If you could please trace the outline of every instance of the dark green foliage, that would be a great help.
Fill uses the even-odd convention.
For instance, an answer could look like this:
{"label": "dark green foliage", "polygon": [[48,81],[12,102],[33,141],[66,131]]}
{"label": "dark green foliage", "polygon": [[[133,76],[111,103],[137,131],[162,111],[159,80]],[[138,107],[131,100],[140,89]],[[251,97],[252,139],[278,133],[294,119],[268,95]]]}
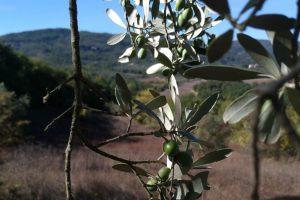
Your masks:
{"label": "dark green foliage", "polygon": [[231,82],[213,81],[208,81],[196,85],[195,84],[194,89],[198,94],[199,99],[204,99],[214,93],[218,91],[220,91],[220,100],[234,99],[240,96],[257,85],[255,84],[251,85],[246,83],[240,82]]}

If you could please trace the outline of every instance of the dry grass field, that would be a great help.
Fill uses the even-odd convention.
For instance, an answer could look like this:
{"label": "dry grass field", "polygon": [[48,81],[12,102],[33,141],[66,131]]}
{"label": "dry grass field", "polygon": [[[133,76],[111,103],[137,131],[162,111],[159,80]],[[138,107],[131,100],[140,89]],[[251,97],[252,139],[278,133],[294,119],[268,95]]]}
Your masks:
{"label": "dry grass field", "polygon": [[[65,199],[64,182],[64,148],[45,146],[41,145],[25,145],[18,148],[2,157],[0,168],[0,178],[1,182],[0,191],[0,199],[29,199],[57,199],[55,200]],[[116,162],[100,156],[81,146],[75,146],[72,156],[72,169],[73,193],[77,200],[92,200],[96,199],[111,200],[121,200],[134,199],[138,200],[147,199],[146,193],[142,188],[136,177],[130,174],[116,171],[110,167]],[[253,177],[252,163],[250,155],[235,152],[228,158],[220,162],[212,164],[213,169],[210,169],[209,182],[212,187],[210,191],[204,191],[202,198],[204,200],[227,199],[250,199],[252,189]],[[262,199],[268,199],[277,195],[300,195],[300,165],[299,161],[295,161],[287,163],[283,163],[272,161],[263,161],[262,166],[262,179],[260,192]],[[161,152],[161,141],[156,142],[155,138],[151,138],[148,142],[146,138],[141,140],[129,143],[118,143],[108,146],[106,150],[115,155],[136,160],[145,159],[145,155],[151,159],[157,158]],[[144,166],[146,170],[152,173],[156,173],[161,166],[152,164]]]}

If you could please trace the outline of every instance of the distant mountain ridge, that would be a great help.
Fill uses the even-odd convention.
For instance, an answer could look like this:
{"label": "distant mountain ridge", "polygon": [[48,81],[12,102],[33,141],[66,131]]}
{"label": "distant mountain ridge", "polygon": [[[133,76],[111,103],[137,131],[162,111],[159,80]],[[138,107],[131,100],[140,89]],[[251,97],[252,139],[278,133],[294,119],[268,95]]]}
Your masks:
{"label": "distant mountain ridge", "polygon": [[[57,29],[47,29],[15,33],[0,36],[0,40],[5,44],[10,46],[13,50],[22,52],[29,57],[37,57],[41,58],[51,65],[58,67],[64,65],[72,65],[70,41],[70,30],[59,28]],[[129,66],[117,62],[118,57],[123,54],[126,49],[131,46],[130,40],[128,36],[121,42],[112,46],[106,44],[108,40],[112,35],[107,33],[95,33],[84,31],[80,31],[80,47],[82,64],[101,67],[110,67],[123,66],[121,67]],[[217,63],[218,64],[237,66],[244,66],[255,63],[249,55],[244,50],[238,42],[234,41],[231,48]],[[133,59],[132,62],[136,65],[145,66],[147,67],[156,62],[150,52],[147,59],[143,60]],[[266,49],[272,53],[272,47],[269,41],[265,40],[259,40]]]}

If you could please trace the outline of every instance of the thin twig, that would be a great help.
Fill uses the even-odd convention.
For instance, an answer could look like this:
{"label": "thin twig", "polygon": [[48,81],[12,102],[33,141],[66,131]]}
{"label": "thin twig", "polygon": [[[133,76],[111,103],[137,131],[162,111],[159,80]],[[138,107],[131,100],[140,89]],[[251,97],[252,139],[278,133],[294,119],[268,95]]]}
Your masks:
{"label": "thin twig", "polygon": [[138,164],[149,163],[147,164],[154,163],[159,163],[163,165],[167,165],[165,163],[160,161],[154,160],[149,160],[133,161],[124,159],[107,153],[103,151],[98,149],[97,147],[93,145],[78,131],[76,135],[79,140],[87,147],[91,150],[98,154],[116,161],[118,161],[122,163],[131,164]]}
{"label": "thin twig", "polygon": [[53,119],[53,121],[46,127],[44,131],[46,132],[54,123],[65,115],[72,109],[75,107],[73,106],[72,106],[69,108],[59,116]]}
{"label": "thin twig", "polygon": [[146,133],[142,132],[137,132],[139,133],[126,133],[113,138],[107,140],[100,143],[94,146],[97,148],[98,148],[105,145],[120,139],[123,138],[134,136],[145,136],[152,135],[155,133],[153,132]]}
{"label": "thin twig", "polygon": [[146,187],[146,185],[143,181],[139,174],[138,174],[136,170],[133,166],[132,164],[128,164],[132,170],[134,174],[135,174],[139,181],[142,185],[146,191],[149,197],[149,198],[153,198],[153,196],[148,190]]}
{"label": "thin twig", "polygon": [[54,93],[59,90],[65,85],[70,82],[70,81],[74,79],[74,75],[71,76],[71,77],[67,79],[59,85],[54,89],[51,91],[47,90],[49,89],[47,88],[46,87],[47,95],[43,97],[43,103],[46,104],[48,103],[48,100],[53,94]]}
{"label": "thin twig", "polygon": [[133,118],[131,116],[128,123],[126,134],[127,133],[129,133],[131,127],[131,123]]}
{"label": "thin twig", "polygon": [[88,110],[92,111],[93,112],[104,114],[112,115],[117,116],[123,116],[119,113],[117,112],[114,113],[107,111],[97,109],[91,108],[87,106],[83,105],[82,108]]}
{"label": "thin twig", "polygon": [[106,96],[101,93],[93,86],[92,85],[92,84],[88,82],[90,81],[88,81],[82,76],[78,77],[80,78],[81,82],[87,86],[90,90],[91,91],[97,96],[101,99],[105,101],[107,104],[108,102],[108,100]]}

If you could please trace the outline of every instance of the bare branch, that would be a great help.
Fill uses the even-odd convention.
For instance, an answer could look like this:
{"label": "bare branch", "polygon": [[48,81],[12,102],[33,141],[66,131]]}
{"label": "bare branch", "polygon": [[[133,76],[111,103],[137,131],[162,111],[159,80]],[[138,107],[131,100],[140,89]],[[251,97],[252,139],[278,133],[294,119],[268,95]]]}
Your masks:
{"label": "bare branch", "polygon": [[259,193],[260,177],[260,173],[259,168],[260,170],[260,165],[259,154],[257,145],[258,141],[258,131],[259,117],[261,109],[264,99],[262,98],[260,98],[256,109],[254,113],[254,115],[253,132],[252,150],[254,161],[255,179],[254,185],[254,189],[252,193],[252,199],[255,200],[259,200]]}
{"label": "bare branch", "polygon": [[87,86],[90,90],[91,91],[97,96],[101,99],[105,101],[107,104],[108,102],[108,100],[105,95],[101,94],[96,88],[91,85],[93,84],[91,84],[82,76],[78,77],[80,78],[81,82]]}
{"label": "bare branch", "polygon": [[46,104],[48,103],[48,100],[53,94],[54,93],[59,90],[66,84],[70,82],[70,81],[74,79],[74,75],[72,76],[71,77],[67,79],[62,83],[54,89],[51,91],[47,90],[49,89],[47,88],[46,87],[47,95],[43,97],[43,103]]}
{"label": "bare branch", "polygon": [[97,109],[91,108],[87,106],[83,105],[82,108],[88,110],[92,111],[93,112],[104,114],[112,115],[117,116],[123,116],[121,114],[116,112],[114,113],[107,111]]}
{"label": "bare branch", "polygon": [[138,164],[149,163],[147,164],[154,163],[159,163],[163,165],[167,165],[165,163],[160,161],[154,160],[148,160],[134,161],[128,160],[121,158],[118,157],[107,153],[103,151],[98,149],[97,147],[93,145],[82,135],[80,131],[78,131],[76,135],[79,140],[87,147],[91,150],[98,154],[116,161],[118,161],[122,163],[131,164]]}
{"label": "bare branch", "polygon": [[136,170],[133,166],[132,164],[128,164],[132,170],[134,174],[135,174],[139,181],[142,185],[146,191],[149,197],[149,198],[153,198],[153,196],[148,190],[146,187],[146,185],[143,181],[139,174],[138,174]]}
{"label": "bare branch", "polygon": [[138,132],[140,133],[126,133],[121,135],[114,138],[109,139],[98,144],[94,146],[97,148],[98,148],[105,145],[120,139],[133,136],[145,136],[152,135],[155,133],[153,132],[146,133],[142,132]]}
{"label": "bare branch", "polygon": [[46,127],[44,131],[46,132],[54,123],[65,115],[72,109],[75,107],[73,106],[72,106],[69,108],[59,116],[53,119],[53,121]]}

